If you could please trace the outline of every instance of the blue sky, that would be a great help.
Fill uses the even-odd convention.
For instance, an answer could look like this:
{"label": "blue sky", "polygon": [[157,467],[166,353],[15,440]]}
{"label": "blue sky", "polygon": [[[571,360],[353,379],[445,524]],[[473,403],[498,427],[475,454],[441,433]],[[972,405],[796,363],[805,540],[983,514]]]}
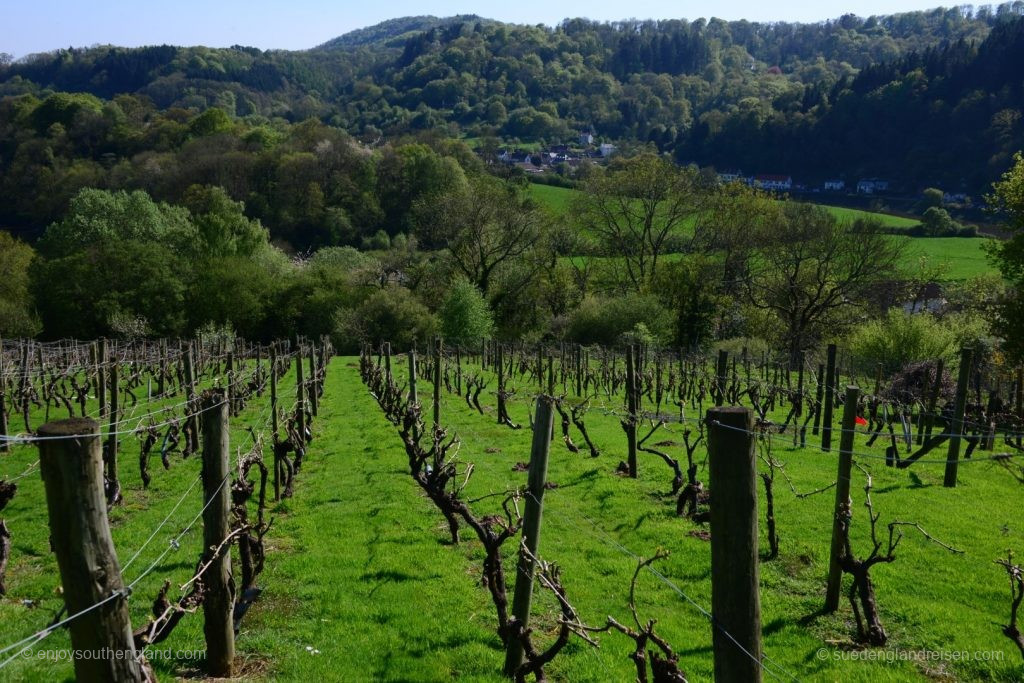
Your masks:
{"label": "blue sky", "polygon": [[469,13],[512,22],[555,24],[567,17],[586,17],[598,20],[633,18],[697,18],[711,15],[726,19],[817,21],[852,12],[862,16],[932,8],[939,0],[820,0],[810,3],[805,0],[730,0],[714,3],[685,0],[633,0],[629,2],[598,0],[506,0],[500,4],[478,0],[392,0],[381,2],[342,0],[296,0],[273,2],[264,0],[63,0],[5,0],[0,17],[0,51],[18,56],[70,46],[79,47],[106,43],[129,46],[159,44],[225,46],[240,44],[264,48],[302,49],[315,46],[345,32],[391,18],[409,15],[431,14],[441,16]]}

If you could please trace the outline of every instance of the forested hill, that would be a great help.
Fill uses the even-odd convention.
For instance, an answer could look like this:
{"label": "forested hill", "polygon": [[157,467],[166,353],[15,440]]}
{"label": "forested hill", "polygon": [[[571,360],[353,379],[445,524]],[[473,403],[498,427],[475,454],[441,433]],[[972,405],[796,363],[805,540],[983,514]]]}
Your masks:
{"label": "forested hill", "polygon": [[753,172],[787,173],[807,182],[832,177],[886,176],[909,191],[930,183],[977,191],[1007,168],[1009,151],[1024,146],[1021,87],[1024,80],[1022,0],[996,7],[940,9],[864,19],[850,15],[819,24],[728,22],[715,19],[601,23],[572,18],[555,27],[512,25],[475,17],[408,17],[352,32],[308,51],[266,51],[240,46],[221,49],[163,46],[129,49],[108,46],[40,54],[0,67],[0,96],[26,94],[43,97],[50,91],[88,92],[108,100],[123,92],[147,98],[160,110],[222,108],[232,115],[303,120],[314,117],[368,140],[434,129],[449,137],[499,135],[509,141],[574,141],[583,129],[607,141],[651,143],[682,161]]}

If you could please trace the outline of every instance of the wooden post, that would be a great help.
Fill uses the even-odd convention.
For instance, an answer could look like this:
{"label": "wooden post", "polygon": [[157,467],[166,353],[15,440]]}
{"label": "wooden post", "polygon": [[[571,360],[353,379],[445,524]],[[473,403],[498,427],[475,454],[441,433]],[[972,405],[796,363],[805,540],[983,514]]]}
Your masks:
{"label": "wooden post", "polygon": [[203,417],[203,447],[202,480],[204,492],[203,530],[204,562],[212,563],[204,576],[205,596],[203,604],[204,616],[204,634],[207,648],[206,657],[208,674],[215,677],[231,677],[233,673],[234,647],[233,604],[230,545],[225,545],[215,558],[213,554],[230,534],[230,499],[231,487],[228,481],[230,449],[229,443],[228,406],[223,390],[213,389],[205,391],[202,399]]}
{"label": "wooden post", "polygon": [[[72,648],[78,651],[110,651],[112,656],[74,659],[75,678],[82,683],[97,683],[109,681],[145,681],[144,664],[136,658],[123,579],[110,532],[106,510],[99,424],[92,419],[75,418],[48,423],[39,428],[40,469],[45,489],[50,531],[50,542],[57,559],[67,614],[73,616],[90,609],[69,623]],[[99,608],[88,609],[106,600]]]}
{"label": "wooden post", "polygon": [[839,608],[842,570],[838,560],[843,548],[844,539],[842,519],[850,513],[850,490],[852,466],[852,456],[856,426],[857,406],[860,394],[859,387],[848,386],[846,390],[846,400],[843,414],[835,499],[825,605],[825,612],[834,612]]}
{"label": "wooden post", "polygon": [[434,362],[433,395],[433,427],[435,432],[441,428],[440,417],[441,384],[442,380],[442,358],[443,348],[441,336],[435,339],[434,352]]}
{"label": "wooden post", "polygon": [[800,422],[803,411],[804,372],[805,360],[804,351],[798,352],[798,370],[797,391],[793,408],[794,415],[793,430],[793,446],[797,447],[802,429]]}
{"label": "wooden post", "polygon": [[928,397],[927,412],[924,423],[924,438],[918,440],[918,444],[926,443],[930,440],[935,418],[935,412],[937,408],[937,403],[943,383],[944,363],[943,359],[939,358],[936,362],[936,375],[930,396]]}
{"label": "wooden post", "polygon": [[234,392],[235,394],[234,353],[232,349],[227,352],[226,367],[226,372],[227,378],[226,382],[227,392],[227,400],[229,416],[235,416],[237,413]]}
{"label": "wooden post", "polygon": [[417,375],[417,362],[415,349],[408,352],[409,391],[409,400],[411,404],[418,404]]}
{"label": "wooden post", "polygon": [[[533,585],[534,562],[538,549],[550,443],[550,437],[553,427],[552,397],[548,396],[539,396],[536,406],[523,526],[523,544],[528,551],[519,554],[512,607],[512,619],[524,629],[528,628]],[[512,676],[525,659],[521,640],[513,637],[508,641],[504,671],[507,676]]]}
{"label": "wooden post", "polygon": [[[8,422],[6,408],[6,382],[4,378],[4,363],[2,337],[0,340],[0,437],[8,437]],[[10,443],[4,438],[0,443],[0,452],[5,453],[10,453]]]}
{"label": "wooden post", "polygon": [[961,350],[959,371],[954,404],[954,410],[949,429],[949,442],[944,480],[944,487],[955,487],[957,482],[958,464],[961,438],[963,431],[966,402],[973,356],[973,351],[969,347]]}
{"label": "wooden post", "polygon": [[186,420],[186,428],[190,434],[191,444],[194,451],[199,451],[199,416],[194,414],[198,407],[196,401],[196,374],[192,342],[184,342],[184,367],[185,391],[187,403],[186,414],[190,415]]}
{"label": "wooden post", "polygon": [[[297,426],[300,440],[305,441],[305,410],[306,406],[305,389],[305,383],[303,369],[302,347],[297,338],[295,350],[296,386],[297,390],[296,397],[297,413]],[[300,445],[296,443],[296,448]]]}
{"label": "wooden post", "polygon": [[637,479],[637,424],[638,420],[636,374],[634,351],[634,346],[628,346],[626,356],[626,383],[628,416],[627,417],[627,463],[629,476]]}
{"label": "wooden post", "polygon": [[[278,362],[276,341],[270,344],[270,370],[269,374],[270,388],[270,405],[272,428],[272,441],[275,446],[279,440],[279,417],[278,413],[277,368]],[[273,477],[274,501],[280,501],[280,477],[281,463],[275,447],[273,451]]]}
{"label": "wooden post", "polygon": [[821,447],[823,451],[830,451],[831,447],[833,412],[833,406],[836,384],[836,344],[829,344],[827,354],[827,365],[824,392],[824,404]]}
{"label": "wooden post", "polygon": [[716,367],[716,397],[715,395],[716,406],[721,406],[725,404],[726,386],[726,379],[728,359],[728,351],[719,349]]}
{"label": "wooden post", "polygon": [[710,408],[707,413],[709,462],[712,601],[714,676],[716,683],[759,683],[761,679],[761,615],[759,595],[758,520],[758,502],[753,412],[750,408],[736,406]]}
{"label": "wooden post", "polygon": [[[310,381],[308,394],[311,413],[314,417],[318,415],[319,392],[318,387],[318,373],[315,341],[310,340],[310,349],[308,361],[309,365]],[[390,379],[390,345],[388,345],[388,374]]]}
{"label": "wooden post", "polygon": [[[118,484],[117,465],[118,451],[119,391],[118,365],[116,361],[110,366],[109,377],[109,428],[107,440],[106,465],[107,475],[112,491],[117,492],[119,488]],[[112,499],[111,503],[118,502]]]}
{"label": "wooden post", "polygon": [[107,409],[106,394],[106,376],[105,365],[107,361],[107,344],[106,339],[101,339],[99,345],[99,350],[97,354],[96,376],[97,378],[97,398],[99,405],[98,417],[102,419],[106,414]]}

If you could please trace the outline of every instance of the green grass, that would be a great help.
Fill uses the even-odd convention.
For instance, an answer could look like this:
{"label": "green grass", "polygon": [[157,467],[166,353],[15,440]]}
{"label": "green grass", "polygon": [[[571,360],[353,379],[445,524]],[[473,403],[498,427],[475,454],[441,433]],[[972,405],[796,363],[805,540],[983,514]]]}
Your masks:
{"label": "green grass", "polygon": [[[985,238],[925,238],[893,237],[907,243],[903,265],[910,270],[916,269],[921,256],[925,257],[930,265],[946,264],[945,280],[956,281],[996,273],[995,269],[987,259],[984,250]],[[556,216],[564,217],[577,190],[538,184],[530,184],[530,192],[532,197]],[[852,220],[871,217],[879,220],[885,225],[891,227],[908,227],[918,224],[915,220],[903,217],[840,207],[821,205],[842,220]]]}
{"label": "green grass", "polygon": [[[540,204],[559,215],[564,214],[578,190],[535,183],[531,183],[529,189],[531,197]],[[887,227],[911,227],[917,225],[920,221],[910,218],[883,213],[873,212],[850,208],[826,205],[817,205],[826,209],[840,220],[851,221],[870,218],[878,220]]]}
{"label": "green grass", "polygon": [[907,243],[904,259],[905,266],[911,269],[916,268],[921,256],[925,256],[929,265],[946,264],[948,269],[943,276],[946,280],[962,280],[998,272],[987,258],[984,247],[989,238],[905,238],[900,238]]}
{"label": "green grass", "polygon": [[[448,544],[442,518],[411,480],[399,438],[359,380],[354,358],[332,361],[313,443],[297,482],[295,497],[273,507],[262,596],[245,618],[238,641],[239,661],[247,678],[272,680],[419,681],[500,681],[503,656],[487,591],[479,585],[481,549],[471,537],[455,548]],[[876,509],[885,520],[918,520],[934,536],[967,552],[954,555],[912,533],[903,541],[896,561],[873,569],[882,619],[890,634],[889,652],[917,650],[960,651],[994,650],[1004,653],[1002,662],[950,662],[930,669],[907,662],[818,660],[817,650],[847,649],[854,626],[846,600],[837,615],[820,616],[833,505],[830,493],[798,500],[780,480],[776,491],[781,557],[760,566],[765,650],[772,660],[804,681],[900,681],[929,679],[1019,681],[1024,673],[1017,649],[999,632],[1008,615],[1009,592],[1002,569],[991,563],[1009,548],[1024,549],[1019,502],[1022,488],[998,467],[980,461],[962,465],[957,489],[942,488],[942,465],[919,463],[909,470],[886,469],[879,460],[861,458],[874,474]],[[667,492],[670,471],[659,459],[641,453],[639,480],[624,479],[613,472],[626,449],[618,418],[594,409],[585,422],[604,453],[597,459],[568,452],[558,439],[553,444],[548,479],[559,486],[547,492],[540,554],[561,565],[567,594],[586,622],[599,625],[608,614],[627,621],[627,596],[634,560],[614,545],[645,556],[662,546],[673,554],[658,566],[665,576],[701,606],[710,606],[709,543],[689,534],[700,527],[677,517]],[[21,490],[4,513],[14,538],[7,597],[0,605],[0,643],[10,642],[45,625],[60,604],[56,569],[46,543],[46,514],[38,475],[21,480]],[[457,397],[444,395],[441,421],[462,438],[461,459],[477,465],[466,495],[472,497],[525,484],[526,473],[512,471],[512,464],[529,459],[530,432],[496,425],[492,410],[482,417]],[[137,446],[124,444],[122,477],[127,505],[113,513],[114,540],[122,559],[137,547],[199,470],[197,459],[176,460],[168,473],[156,467],[150,492],[141,491],[132,462]],[[691,681],[712,680],[711,630],[707,620],[666,585],[645,574],[638,589],[641,618],[658,618],[658,631],[673,644]],[[548,668],[551,679],[564,681],[625,681],[635,676],[626,638],[604,634],[598,651],[574,641]],[[836,457],[813,448],[793,450],[779,442],[774,449],[799,491],[809,491],[835,479]],[[162,578],[187,579],[199,550],[196,532],[137,589],[131,603],[133,623],[139,623]],[[18,660],[0,674],[8,680],[61,680],[71,675],[71,665]],[[188,615],[164,646],[179,649],[202,648],[201,615]],[[862,475],[854,473],[855,549],[865,551]],[[542,634],[551,629],[556,608],[547,594],[536,594],[533,621]],[[3,474],[18,473],[36,458],[32,448],[21,447],[0,461]],[[528,425],[530,387],[521,386],[509,409],[514,419]],[[188,667],[159,663],[161,681],[189,673]],[[36,649],[68,648],[68,635],[59,631]],[[194,499],[173,518],[175,530],[199,508]],[[162,535],[139,562],[147,565],[166,543]],[[482,513],[494,511],[494,498],[473,505]],[[860,436],[855,449],[881,455],[882,447],[868,449]],[[24,608],[22,598],[38,599],[40,607]],[[481,400],[493,409],[494,397],[489,389]],[[682,441],[678,429],[659,438]],[[678,447],[665,447],[676,457],[684,457]]]}

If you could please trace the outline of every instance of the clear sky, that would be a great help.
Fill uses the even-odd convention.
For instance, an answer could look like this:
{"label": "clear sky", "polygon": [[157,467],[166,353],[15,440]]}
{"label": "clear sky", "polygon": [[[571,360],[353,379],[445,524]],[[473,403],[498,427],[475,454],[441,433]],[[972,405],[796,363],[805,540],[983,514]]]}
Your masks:
{"label": "clear sky", "polygon": [[247,0],[2,0],[0,15],[0,51],[18,56],[72,46],[83,47],[101,43],[131,46],[158,44],[224,46],[239,44],[264,48],[302,49],[312,47],[351,30],[401,16],[472,14],[510,22],[553,25],[568,17],[585,17],[597,20],[721,17],[757,21],[819,21],[851,12],[863,16],[932,8],[939,0],[749,0],[725,0],[715,3],[686,0],[633,0],[629,2],[602,0],[504,0],[499,3],[476,0],[293,0],[287,1]]}

